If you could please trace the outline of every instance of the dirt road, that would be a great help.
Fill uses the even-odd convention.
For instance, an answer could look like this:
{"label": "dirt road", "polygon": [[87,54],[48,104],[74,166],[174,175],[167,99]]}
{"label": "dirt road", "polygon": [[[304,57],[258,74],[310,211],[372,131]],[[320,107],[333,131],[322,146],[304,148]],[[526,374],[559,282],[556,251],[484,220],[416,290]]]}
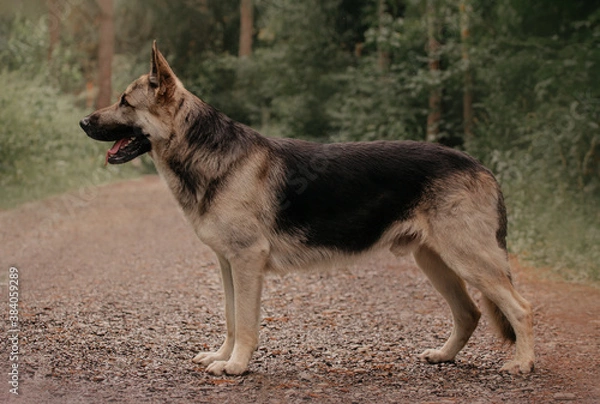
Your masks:
{"label": "dirt road", "polygon": [[[0,213],[0,277],[4,327],[0,344],[0,402],[29,403],[176,403],[195,402],[218,403],[324,403],[409,402],[438,403],[497,403],[600,402],[600,292],[594,288],[547,280],[514,265],[516,287],[534,304],[537,359],[535,374],[523,377],[497,373],[512,349],[499,343],[484,318],[468,346],[458,356],[456,363],[440,365],[421,364],[415,356],[423,350],[441,345],[451,329],[450,311],[409,258],[401,262],[386,254],[325,275],[300,273],[268,278],[264,291],[260,347],[251,363],[250,372],[242,377],[211,377],[190,360],[198,351],[217,348],[224,334],[221,289],[214,255],[194,237],[164,185],[155,176],[77,192]],[[7,286],[10,266],[18,268],[18,339],[11,339]],[[13,364],[18,363],[18,397],[9,392]],[[17,348],[19,357],[11,362],[9,354]]]}

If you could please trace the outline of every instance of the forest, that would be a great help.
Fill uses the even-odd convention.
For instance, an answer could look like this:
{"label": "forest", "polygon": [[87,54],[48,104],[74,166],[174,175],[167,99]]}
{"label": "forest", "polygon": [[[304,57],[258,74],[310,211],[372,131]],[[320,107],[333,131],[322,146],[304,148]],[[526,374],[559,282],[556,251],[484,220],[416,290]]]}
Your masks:
{"label": "forest", "polygon": [[96,108],[112,104],[130,81],[149,70],[151,40],[155,40],[188,90],[233,118],[269,136],[294,137],[320,142],[407,139],[437,142],[469,152],[492,170],[502,184],[509,211],[509,249],[523,261],[553,271],[571,280],[597,282],[600,276],[600,3],[588,0],[171,0],[11,0],[0,3],[0,209],[10,209],[22,203],[65,192],[83,193],[101,183],[153,173],[152,163],[147,157],[124,166],[103,167],[104,146],[88,140],[78,126],[78,120]]}

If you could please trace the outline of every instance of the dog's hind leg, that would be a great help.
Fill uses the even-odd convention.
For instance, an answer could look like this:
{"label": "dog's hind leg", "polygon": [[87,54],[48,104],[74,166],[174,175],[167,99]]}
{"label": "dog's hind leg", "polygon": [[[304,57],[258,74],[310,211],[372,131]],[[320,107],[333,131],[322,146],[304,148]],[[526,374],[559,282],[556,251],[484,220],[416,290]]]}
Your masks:
{"label": "dog's hind leg", "polygon": [[193,358],[193,362],[207,366],[216,361],[228,361],[234,348],[235,334],[235,311],[234,288],[231,265],[223,256],[218,255],[218,260],[220,265],[222,282],[225,296],[225,312],[227,332],[226,339],[217,352],[202,352]]}
{"label": "dog's hind leg", "polygon": [[520,295],[514,288],[511,281],[507,278],[500,283],[493,285],[489,283],[485,283],[478,287],[488,300],[487,304],[491,308],[493,319],[497,324],[497,327],[502,331],[503,327],[512,326],[514,340],[516,347],[515,357],[502,366],[501,371],[508,372],[514,374],[531,372],[534,368],[534,348],[533,325],[533,313],[531,304]]}
{"label": "dog's hind leg", "polygon": [[480,312],[470,297],[465,287],[465,282],[447,266],[437,253],[425,245],[420,245],[413,253],[417,264],[427,276],[433,285],[449,304],[453,317],[454,324],[450,336],[441,349],[427,349],[418,356],[429,363],[436,363],[452,361],[456,355],[465,345],[477,326],[480,316]]}
{"label": "dog's hind leg", "polygon": [[504,365],[501,370],[513,373],[528,373],[532,371],[534,366],[533,315],[531,305],[514,288],[510,278],[509,266],[505,251],[496,245],[494,240],[483,241],[473,239],[473,245],[461,249],[458,245],[441,253],[444,260],[467,282],[480,290],[484,297],[486,305],[491,309],[492,320],[500,330],[505,338],[516,343],[516,351],[515,358]]}

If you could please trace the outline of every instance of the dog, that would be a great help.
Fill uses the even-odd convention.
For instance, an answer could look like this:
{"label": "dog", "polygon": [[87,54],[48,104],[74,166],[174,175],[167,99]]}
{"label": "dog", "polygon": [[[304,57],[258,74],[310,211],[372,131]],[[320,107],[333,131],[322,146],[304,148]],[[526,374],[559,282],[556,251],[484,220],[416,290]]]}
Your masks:
{"label": "dog", "polygon": [[268,138],[226,116],[185,89],[154,42],[150,72],[131,83],[115,104],[92,113],[80,121],[80,126],[92,140],[116,142],[106,153],[106,162],[119,165],[147,152],[200,240],[211,248],[218,258],[224,290],[227,333],[223,345],[215,352],[201,352],[191,360],[205,366],[208,373],[236,375],[245,373],[258,343],[262,283],[266,273],[311,268],[326,268],[342,262],[353,262],[359,257],[378,250],[389,250],[398,256],[412,253],[417,264],[450,306],[454,324],[449,338],[441,348],[425,350],[419,357],[429,363],[451,362],[467,342],[477,325],[481,314],[465,288],[467,282],[481,291],[484,305],[503,337],[516,345],[515,357],[500,369],[514,374],[532,372],[534,365],[532,306],[513,288],[506,246],[507,217],[502,193],[492,173],[475,159],[461,152],[435,144],[407,141],[386,141],[322,144],[290,139]]}

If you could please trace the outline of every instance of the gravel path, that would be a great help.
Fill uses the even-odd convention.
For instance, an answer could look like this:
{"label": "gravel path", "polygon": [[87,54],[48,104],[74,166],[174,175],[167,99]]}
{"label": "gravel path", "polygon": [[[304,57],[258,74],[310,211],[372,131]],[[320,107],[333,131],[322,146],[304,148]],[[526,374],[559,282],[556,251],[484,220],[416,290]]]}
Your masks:
{"label": "gravel path", "polygon": [[191,232],[164,185],[155,176],[76,192],[0,213],[0,277],[2,302],[8,301],[7,284],[11,265],[19,269],[19,396],[9,393],[10,351],[8,309],[4,310],[0,348],[0,402],[29,403],[237,403],[388,403],[409,402],[440,403],[497,403],[600,402],[600,361],[600,291],[593,288],[544,279],[514,264],[516,286],[535,307],[537,361],[535,373],[526,377],[498,374],[498,369],[513,350],[496,340],[484,318],[469,344],[453,364],[427,365],[415,359],[422,350],[441,345],[452,327],[449,309],[409,258],[401,262],[388,255],[376,256],[362,263],[325,274],[299,273],[267,278],[264,292],[260,348],[250,364],[250,372],[242,377],[211,377],[190,360],[199,350],[216,349],[224,336],[223,300],[215,257]]}

